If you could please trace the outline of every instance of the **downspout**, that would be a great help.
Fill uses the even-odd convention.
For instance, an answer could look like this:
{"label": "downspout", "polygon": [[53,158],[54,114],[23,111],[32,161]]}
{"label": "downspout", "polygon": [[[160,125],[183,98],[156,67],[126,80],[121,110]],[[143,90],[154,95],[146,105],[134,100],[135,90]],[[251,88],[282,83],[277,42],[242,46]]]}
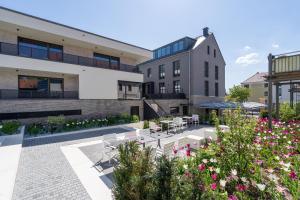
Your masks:
{"label": "downspout", "polygon": [[189,93],[188,108],[188,113],[191,114],[191,50],[189,50],[189,67],[188,65],[189,71]]}

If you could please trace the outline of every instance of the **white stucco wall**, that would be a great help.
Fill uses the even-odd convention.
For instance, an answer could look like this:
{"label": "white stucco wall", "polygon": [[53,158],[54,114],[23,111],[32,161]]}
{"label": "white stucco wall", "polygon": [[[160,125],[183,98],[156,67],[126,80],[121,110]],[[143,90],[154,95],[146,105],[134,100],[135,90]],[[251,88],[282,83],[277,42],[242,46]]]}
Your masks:
{"label": "white stucco wall", "polygon": [[79,76],[79,99],[118,99],[118,80],[138,82],[143,82],[143,75],[141,74],[126,72],[115,70],[104,69],[70,64],[62,63],[58,62],[46,61],[35,59],[4,55],[0,55],[0,67],[14,69],[34,70],[44,72],[52,72],[66,74],[73,74]]}

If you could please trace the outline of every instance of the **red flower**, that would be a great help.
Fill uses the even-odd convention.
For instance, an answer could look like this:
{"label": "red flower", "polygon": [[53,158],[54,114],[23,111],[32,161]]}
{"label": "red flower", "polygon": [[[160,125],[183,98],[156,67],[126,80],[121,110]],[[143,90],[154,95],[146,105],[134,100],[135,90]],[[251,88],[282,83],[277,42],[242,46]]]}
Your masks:
{"label": "red flower", "polygon": [[205,165],[204,164],[200,164],[198,167],[199,172],[200,171],[204,171],[205,169]]}
{"label": "red flower", "polygon": [[244,185],[240,184],[239,183],[236,187],[237,190],[242,192],[243,191],[244,191],[248,188]]}
{"label": "red flower", "polygon": [[216,183],[212,183],[211,185],[211,189],[214,190],[216,190],[217,186],[217,184]]}
{"label": "red flower", "polygon": [[211,175],[211,177],[213,180],[217,180],[217,174],[215,173]]}
{"label": "red flower", "polygon": [[228,200],[238,200],[238,198],[234,195],[230,195],[228,198]]}
{"label": "red flower", "polygon": [[297,178],[297,174],[293,171],[291,171],[289,175],[289,176],[292,180],[296,180]]}

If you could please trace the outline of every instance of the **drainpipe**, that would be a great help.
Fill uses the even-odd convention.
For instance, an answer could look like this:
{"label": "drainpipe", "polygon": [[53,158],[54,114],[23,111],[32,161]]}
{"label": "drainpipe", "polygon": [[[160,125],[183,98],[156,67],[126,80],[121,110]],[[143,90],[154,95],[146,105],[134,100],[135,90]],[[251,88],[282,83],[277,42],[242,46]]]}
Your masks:
{"label": "drainpipe", "polygon": [[188,65],[189,71],[189,94],[188,107],[188,111],[190,115],[191,113],[191,50],[189,50],[189,67]]}

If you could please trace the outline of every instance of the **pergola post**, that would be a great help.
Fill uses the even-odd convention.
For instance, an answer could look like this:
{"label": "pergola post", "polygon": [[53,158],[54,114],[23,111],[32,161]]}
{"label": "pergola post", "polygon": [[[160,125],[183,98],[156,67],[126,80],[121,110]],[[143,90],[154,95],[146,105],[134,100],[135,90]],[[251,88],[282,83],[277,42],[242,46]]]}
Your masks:
{"label": "pergola post", "polygon": [[293,108],[294,104],[294,98],[293,100],[294,95],[293,90],[293,85],[291,81],[290,83],[290,107]]}
{"label": "pergola post", "polygon": [[275,101],[276,109],[276,119],[279,120],[279,111],[280,107],[279,100],[279,83],[276,83],[276,91],[275,95],[276,95]]}
{"label": "pergola post", "polygon": [[271,53],[268,56],[268,126],[270,130],[272,127],[272,79],[271,81],[272,73],[272,59],[273,57]]}

